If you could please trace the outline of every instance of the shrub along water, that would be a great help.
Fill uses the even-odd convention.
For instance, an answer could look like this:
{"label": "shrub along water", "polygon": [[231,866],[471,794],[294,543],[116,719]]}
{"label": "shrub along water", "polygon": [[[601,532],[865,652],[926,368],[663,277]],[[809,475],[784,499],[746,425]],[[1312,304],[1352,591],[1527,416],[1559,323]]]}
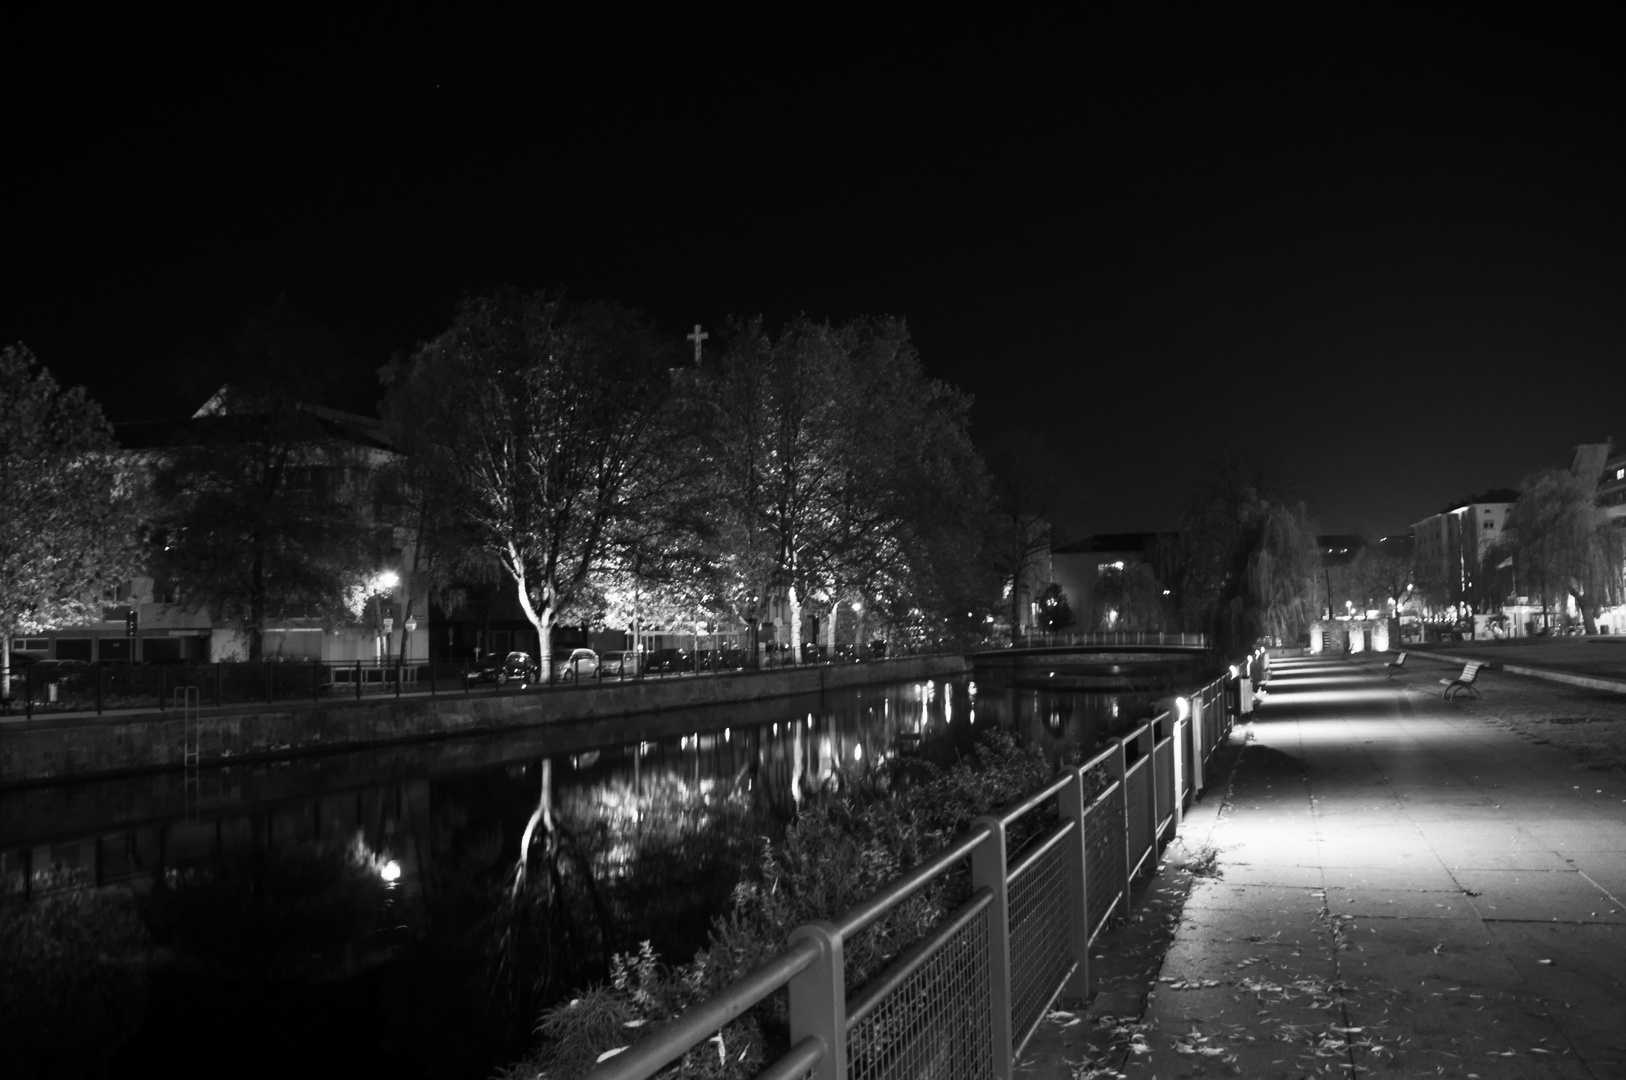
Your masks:
{"label": "shrub along water", "polygon": [[[615,957],[611,980],[543,1011],[536,1028],[542,1040],[530,1057],[499,1072],[505,1080],[566,1080],[583,1075],[605,1053],[631,1044],[650,1026],[670,1021],[687,1007],[714,994],[785,948],[789,933],[800,924],[840,915],[945,847],[977,817],[1012,802],[1048,781],[1054,775],[1040,748],[1018,746],[1008,733],[990,732],[972,757],[944,770],[920,763],[912,782],[861,786],[839,800],[802,811],[779,844],[763,841],[758,858],[734,891],[730,908],[714,920],[708,946],[685,964],[664,965],[647,942],[636,955]],[[844,945],[848,992],[852,992],[932,928],[969,895],[969,876],[963,872],[937,879]],[[714,1040],[694,1049],[665,1076],[712,1080],[750,1076],[789,1048],[786,1002],[782,991],[730,1024]],[[1012,850],[1054,821],[1028,814],[1027,833],[1011,835]]]}

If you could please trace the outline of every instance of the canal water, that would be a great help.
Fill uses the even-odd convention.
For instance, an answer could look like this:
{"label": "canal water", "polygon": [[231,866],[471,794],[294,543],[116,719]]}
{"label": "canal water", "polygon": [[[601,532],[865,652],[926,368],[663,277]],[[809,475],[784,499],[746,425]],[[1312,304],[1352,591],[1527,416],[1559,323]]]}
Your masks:
{"label": "canal water", "polygon": [[380,1069],[393,1077],[484,1077],[528,1048],[538,1007],[606,976],[608,957],[648,941],[668,963],[684,962],[705,944],[711,919],[725,908],[743,867],[804,807],[911,760],[948,764],[973,750],[981,733],[1002,729],[1060,759],[1152,714],[1154,693],[1062,691],[967,678],[890,685],[624,720],[210,770],[25,790],[0,796],[0,984],[25,1061],[41,1072],[278,1075],[349,1074]]}

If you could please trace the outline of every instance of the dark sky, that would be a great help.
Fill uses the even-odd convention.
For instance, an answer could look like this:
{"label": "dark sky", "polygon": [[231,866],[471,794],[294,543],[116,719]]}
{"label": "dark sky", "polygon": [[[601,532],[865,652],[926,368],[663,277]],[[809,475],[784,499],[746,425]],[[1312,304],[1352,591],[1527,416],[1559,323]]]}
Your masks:
{"label": "dark sky", "polygon": [[185,371],[280,293],[344,337],[363,373],[447,326],[457,298],[506,282],[623,299],[679,334],[732,313],[832,317],[881,312],[907,318],[930,372],[975,395],[975,436],[989,443],[1020,432],[1043,444],[1079,495],[1067,533],[1172,527],[1193,476],[1223,454],[1242,455],[1294,480],[1324,531],[1394,532],[1454,499],[1566,461],[1572,444],[1626,436],[1626,295],[1622,91],[1616,27],[1573,20],[1495,20],[1471,8],[1431,24],[1406,11],[1260,18],[1178,12],[1131,21],[949,22],[946,8],[884,22],[867,15],[649,14],[631,7],[513,24],[408,18],[380,5],[338,25],[269,12],[231,24],[80,21],[7,27],[0,87],[0,341],[23,340],[62,381],[86,384],[114,420],[182,413]]}

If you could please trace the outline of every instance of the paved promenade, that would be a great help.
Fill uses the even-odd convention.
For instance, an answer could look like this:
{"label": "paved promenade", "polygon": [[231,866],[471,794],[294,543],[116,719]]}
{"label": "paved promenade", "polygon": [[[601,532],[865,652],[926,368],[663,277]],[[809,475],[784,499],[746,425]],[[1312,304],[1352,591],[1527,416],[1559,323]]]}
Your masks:
{"label": "paved promenade", "polygon": [[[1188,817],[1167,861],[1212,846],[1213,870],[1199,864],[1143,1014],[1107,1022],[1100,1013],[1123,1000],[1102,990],[1089,1017],[1057,1017],[1036,1039],[1035,1052],[1047,1061],[1022,1076],[1245,1077],[1364,1076],[1626,1078],[1626,774],[1586,768],[1574,756],[1486,720],[1477,702],[1445,703],[1431,667],[1389,682],[1371,661],[1309,658],[1276,662],[1256,721],[1236,733],[1245,740],[1223,800],[1213,791]],[[1493,693],[1513,679],[1501,675],[1481,688]],[[1082,1070],[1060,1066],[1067,1060],[1093,1062]]]}

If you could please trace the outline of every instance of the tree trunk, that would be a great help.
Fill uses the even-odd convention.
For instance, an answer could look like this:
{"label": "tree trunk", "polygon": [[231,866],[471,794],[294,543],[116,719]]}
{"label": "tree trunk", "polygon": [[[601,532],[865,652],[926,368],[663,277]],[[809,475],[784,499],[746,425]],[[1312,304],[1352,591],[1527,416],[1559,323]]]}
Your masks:
{"label": "tree trunk", "polygon": [[12,696],[10,680],[11,666],[10,662],[12,638],[11,627],[0,628],[0,703],[9,703]]}
{"label": "tree trunk", "polygon": [[549,679],[551,671],[551,630],[556,613],[553,590],[547,582],[542,583],[540,602],[533,601],[529,591],[524,565],[511,546],[505,554],[505,568],[515,583],[518,599],[523,613],[538,633],[538,652],[539,678],[544,681]]}
{"label": "tree trunk", "polygon": [[802,607],[796,587],[792,584],[789,588],[787,594],[789,617],[789,641],[791,652],[792,662],[799,662],[801,651],[801,615]]}
{"label": "tree trunk", "polygon": [[258,537],[255,537],[256,553],[251,565],[250,600],[248,624],[245,628],[247,640],[247,658],[250,662],[262,659],[264,626],[266,618],[266,589],[264,575],[264,560]]}
{"label": "tree trunk", "polygon": [[834,658],[837,642],[837,628],[840,600],[832,600],[830,606],[827,648],[826,658]]}
{"label": "tree trunk", "polygon": [[1589,636],[1597,633],[1596,611],[1598,605],[1594,602],[1589,602],[1589,596],[1578,591],[1572,586],[1569,591],[1571,596],[1575,599],[1578,608],[1582,615],[1585,631]]}
{"label": "tree trunk", "polygon": [[513,891],[513,896],[517,898],[523,891],[528,874],[530,850],[536,831],[539,826],[548,834],[552,834],[554,830],[551,812],[552,786],[551,758],[542,758],[540,764],[540,788],[538,800],[522,835]]}

